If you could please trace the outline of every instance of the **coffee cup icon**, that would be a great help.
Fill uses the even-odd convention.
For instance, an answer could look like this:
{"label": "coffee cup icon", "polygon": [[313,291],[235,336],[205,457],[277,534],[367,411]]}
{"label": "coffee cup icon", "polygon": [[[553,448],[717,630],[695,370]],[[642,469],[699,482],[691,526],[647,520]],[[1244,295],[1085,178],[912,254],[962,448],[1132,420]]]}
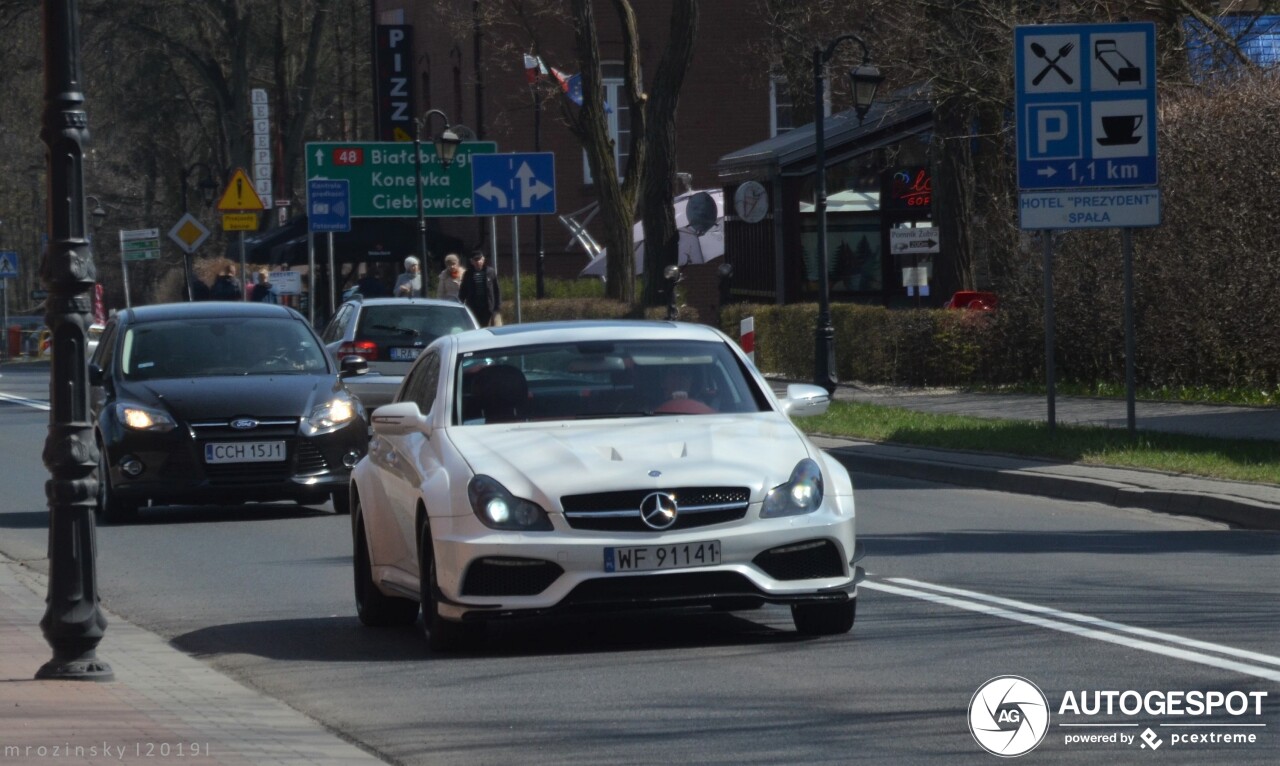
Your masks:
{"label": "coffee cup icon", "polygon": [[1098,139],[1098,143],[1104,145],[1118,145],[1135,144],[1142,140],[1142,135],[1137,133],[1143,122],[1143,115],[1108,115],[1100,117],[1104,136]]}

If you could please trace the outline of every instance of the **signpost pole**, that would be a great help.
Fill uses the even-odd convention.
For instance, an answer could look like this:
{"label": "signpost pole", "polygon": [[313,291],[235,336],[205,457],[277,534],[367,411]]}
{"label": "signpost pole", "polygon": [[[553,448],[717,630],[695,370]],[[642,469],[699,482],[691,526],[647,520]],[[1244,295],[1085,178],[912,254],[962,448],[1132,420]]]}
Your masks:
{"label": "signpost pole", "polygon": [[1136,347],[1134,321],[1134,302],[1132,229],[1126,227],[1121,229],[1123,260],[1125,355],[1126,400],[1127,422],[1128,432],[1131,438],[1136,437],[1135,379],[1135,363]]}
{"label": "signpost pole", "polygon": [[336,308],[336,285],[334,237],[333,232],[327,232],[327,239],[328,269],[328,315],[332,316]]}
{"label": "signpost pole", "polygon": [[241,281],[241,294],[240,299],[243,301],[247,300],[248,291],[244,289],[248,283],[248,276],[246,264],[245,234],[243,230],[239,232],[239,254]]}
{"label": "signpost pole", "polygon": [[315,293],[316,285],[315,276],[316,266],[314,232],[309,232],[307,236],[308,268],[308,319],[309,323],[313,328],[315,325]]}
{"label": "signpost pole", "polygon": [[498,256],[497,237],[496,216],[489,216],[490,259],[492,263],[496,277],[499,271]]}
{"label": "signpost pole", "polygon": [[1055,400],[1055,368],[1054,364],[1055,350],[1055,328],[1052,269],[1052,230],[1043,230],[1042,234],[1043,252],[1043,276],[1045,303],[1045,350],[1048,430],[1051,435],[1055,433],[1056,423]]}
{"label": "signpost pole", "polygon": [[516,323],[521,323],[521,297],[520,293],[521,281],[519,246],[519,216],[512,216],[512,244],[513,266],[515,319]]}
{"label": "signpost pole", "polygon": [[129,287],[129,278],[128,274],[127,257],[125,246],[124,232],[121,230],[121,246],[122,280],[125,298],[126,308],[131,308],[131,303]]}

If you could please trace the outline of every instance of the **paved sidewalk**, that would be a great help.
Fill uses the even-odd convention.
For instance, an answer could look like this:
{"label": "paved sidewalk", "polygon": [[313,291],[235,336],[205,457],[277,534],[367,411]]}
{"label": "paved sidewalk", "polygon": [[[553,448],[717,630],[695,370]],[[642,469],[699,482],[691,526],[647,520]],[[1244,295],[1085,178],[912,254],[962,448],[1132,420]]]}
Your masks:
{"label": "paved sidewalk", "polygon": [[244,687],[172,647],[158,637],[113,615],[98,655],[109,660],[117,680],[106,683],[34,680],[34,674],[52,655],[37,625],[44,613],[45,578],[0,555],[0,764],[70,763],[81,764],[187,763],[201,765],[290,764],[302,765],[376,764],[379,760],[278,701]]}
{"label": "paved sidewalk", "polygon": [[[1112,468],[1008,456],[820,437],[814,440],[854,470],[1005,491],[1092,502],[1215,519],[1248,528],[1280,530],[1280,486],[1224,481],[1138,469]],[[1015,394],[985,394],[936,389],[908,389],[874,386],[840,385],[834,398],[936,413],[1037,421],[1047,420],[1046,397]],[[1280,440],[1280,409],[1137,401],[1135,411],[1137,429],[1223,438]],[[1057,422],[1127,428],[1125,401],[1077,397],[1058,397],[1055,404]],[[775,381],[776,388],[785,389],[785,381]]]}

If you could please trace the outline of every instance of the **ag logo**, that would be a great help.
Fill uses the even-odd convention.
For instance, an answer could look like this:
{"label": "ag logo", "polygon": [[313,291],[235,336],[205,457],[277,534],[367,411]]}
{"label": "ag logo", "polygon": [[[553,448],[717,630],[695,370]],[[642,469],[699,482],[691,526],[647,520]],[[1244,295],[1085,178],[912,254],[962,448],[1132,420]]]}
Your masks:
{"label": "ag logo", "polygon": [[1035,684],[1019,676],[1000,676],[987,681],[974,693],[969,706],[969,728],[976,742],[989,753],[1003,757],[1016,757],[1031,751],[1042,742],[1049,728],[1049,711],[1047,699]]}

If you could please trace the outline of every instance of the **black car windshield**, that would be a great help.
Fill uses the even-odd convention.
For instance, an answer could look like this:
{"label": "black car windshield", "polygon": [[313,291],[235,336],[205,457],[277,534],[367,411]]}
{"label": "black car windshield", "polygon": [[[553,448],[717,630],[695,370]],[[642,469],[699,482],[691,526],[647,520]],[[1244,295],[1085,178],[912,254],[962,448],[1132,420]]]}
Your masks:
{"label": "black car windshield", "polygon": [[276,317],[228,318],[223,317],[158,321],[128,327],[122,339],[120,349],[121,371],[125,380],[143,380],[167,378],[193,378],[230,375],[311,374],[327,371],[326,354],[304,323],[296,320]]}
{"label": "black car windshield", "polygon": [[476,327],[463,305],[450,306],[401,304],[368,305],[361,311],[359,324],[355,336],[357,340],[370,340],[382,345],[421,342],[424,346],[440,336],[458,333]]}
{"label": "black car windshield", "polygon": [[587,419],[756,412],[769,409],[765,396],[747,376],[737,357],[722,343],[683,340],[581,341],[468,353],[461,358],[455,383],[454,423],[466,425],[537,420]]}

